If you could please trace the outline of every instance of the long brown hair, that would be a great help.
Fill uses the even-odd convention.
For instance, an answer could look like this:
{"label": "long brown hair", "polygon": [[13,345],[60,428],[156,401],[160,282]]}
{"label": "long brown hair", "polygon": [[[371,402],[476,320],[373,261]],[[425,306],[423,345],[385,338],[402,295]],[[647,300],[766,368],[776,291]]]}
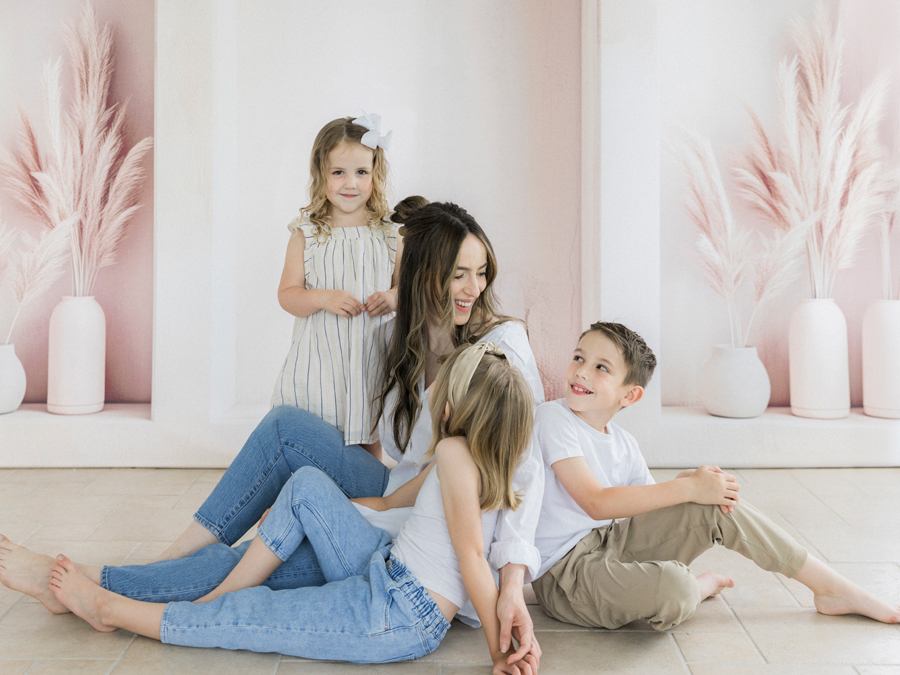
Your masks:
{"label": "long brown hair", "polygon": [[[363,135],[368,131],[365,127],[353,123],[352,117],[334,119],[324,126],[318,133],[314,142],[310,160],[309,204],[301,209],[301,213],[314,225],[314,235],[327,237],[331,229],[329,220],[331,211],[331,205],[327,198],[326,190],[328,161],[329,154],[343,141],[360,143]],[[368,223],[371,227],[385,228],[390,209],[387,199],[388,165],[383,148],[378,147],[374,150],[372,180],[372,193],[367,202],[366,207],[369,214]]]}
{"label": "long brown hair", "polygon": [[[481,227],[466,210],[452,203],[430,203],[422,197],[409,197],[398,204],[392,220],[403,223],[403,251],[398,283],[397,309],[393,332],[384,361],[383,390],[376,400],[378,420],[384,415],[386,398],[393,389],[397,388],[397,405],[393,411],[392,432],[396,446],[404,453],[420,411],[422,394],[417,385],[424,370],[426,354],[429,349],[429,319],[437,319],[452,338],[454,347],[475,342],[492,327],[509,319],[499,313],[491,286],[497,274],[497,264],[491,243]],[[456,271],[460,249],[465,238],[470,235],[477,237],[485,247],[487,259],[485,288],[473,304],[469,322],[460,326],[455,325],[450,285]]]}
{"label": "long brown hair", "polygon": [[[522,495],[513,490],[513,473],[528,448],[533,426],[533,399],[531,390],[521,373],[508,360],[501,350],[491,343],[459,346],[444,362],[433,384],[430,404],[433,429],[432,441],[426,456],[431,456],[442,438],[456,436],[465,438],[480,475],[480,506],[484,512],[502,508],[513,510],[521,503]],[[471,361],[480,357],[474,370],[466,367],[466,360]],[[452,396],[452,392],[462,390],[462,398]],[[448,402],[450,415],[443,419]],[[482,354],[472,354],[481,347]]]}

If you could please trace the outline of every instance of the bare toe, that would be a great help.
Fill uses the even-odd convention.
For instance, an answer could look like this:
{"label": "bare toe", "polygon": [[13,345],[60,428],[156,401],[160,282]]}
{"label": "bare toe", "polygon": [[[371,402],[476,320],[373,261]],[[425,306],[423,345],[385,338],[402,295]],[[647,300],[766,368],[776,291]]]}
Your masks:
{"label": "bare toe", "polygon": [[50,612],[57,614],[69,613],[67,609],[59,602],[49,588],[50,571],[54,564],[53,558],[32,551],[25,547],[17,545],[4,536],[0,534],[0,583],[11,589],[25,594],[40,601]]}
{"label": "bare toe", "polygon": [[109,592],[87,579],[67,557],[60,555],[51,573],[50,588],[56,597],[62,604],[97,630],[103,632],[109,632],[116,631],[115,627],[105,625],[103,618]]}

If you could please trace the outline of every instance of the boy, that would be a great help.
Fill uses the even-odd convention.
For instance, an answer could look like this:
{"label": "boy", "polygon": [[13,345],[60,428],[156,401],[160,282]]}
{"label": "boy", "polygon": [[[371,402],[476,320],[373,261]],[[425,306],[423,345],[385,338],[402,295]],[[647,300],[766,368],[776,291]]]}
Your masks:
{"label": "boy", "polygon": [[535,542],[543,559],[538,579],[532,584],[538,600],[549,616],[568,623],[613,629],[637,619],[647,619],[657,630],[666,630],[691,617],[701,601],[734,584],[730,578],[710,573],[694,578],[687,565],[717,542],[742,554],[763,568],[795,579],[814,591],[817,611],[826,614],[859,613],[887,623],[898,623],[900,608],[874,597],[811,556],[794,539],[748,503],[739,501],[736,479],[711,465],[680,473],[675,479],[655,485],[633,437],[610,421],[618,411],[639,401],[655,367],[656,358],[640,336],[618,323],[595,323],[581,336],[565,376],[565,398],[543,404],[536,411],[534,440],[544,459],[546,472],[544,499]]}

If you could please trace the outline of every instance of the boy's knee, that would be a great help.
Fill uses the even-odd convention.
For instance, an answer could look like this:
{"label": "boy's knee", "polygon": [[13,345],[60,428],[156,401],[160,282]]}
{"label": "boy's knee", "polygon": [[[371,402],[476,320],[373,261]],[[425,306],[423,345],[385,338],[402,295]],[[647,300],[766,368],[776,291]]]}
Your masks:
{"label": "boy's knee", "polygon": [[657,595],[657,613],[650,621],[654,628],[658,630],[666,630],[682,623],[693,615],[700,603],[700,594],[699,585],[696,578],[688,567],[675,561],[669,561],[662,564]]}

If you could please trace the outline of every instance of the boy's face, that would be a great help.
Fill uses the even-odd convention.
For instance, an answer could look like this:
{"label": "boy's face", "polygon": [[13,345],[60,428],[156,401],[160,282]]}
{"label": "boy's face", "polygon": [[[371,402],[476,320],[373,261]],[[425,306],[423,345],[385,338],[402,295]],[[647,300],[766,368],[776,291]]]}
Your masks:
{"label": "boy's face", "polygon": [[[614,343],[600,331],[591,331],[584,335],[575,349],[572,360],[565,373],[565,399],[571,410],[577,415],[600,430],[619,409],[636,401],[642,393],[642,388],[624,382],[627,375],[627,369],[623,357]],[[629,399],[635,389],[640,391],[634,400]]]}

